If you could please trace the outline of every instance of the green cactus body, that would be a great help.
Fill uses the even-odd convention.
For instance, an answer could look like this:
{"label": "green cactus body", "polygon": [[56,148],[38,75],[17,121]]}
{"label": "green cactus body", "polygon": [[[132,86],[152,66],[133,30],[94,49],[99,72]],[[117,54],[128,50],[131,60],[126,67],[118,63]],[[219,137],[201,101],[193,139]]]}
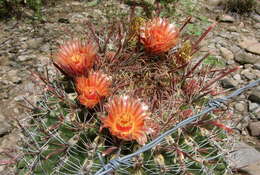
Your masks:
{"label": "green cactus body", "polygon": [[[106,150],[113,146],[113,140],[107,135],[98,131],[99,122],[95,119],[89,122],[87,127],[81,127],[77,126],[82,123],[77,116],[72,122],[70,119],[70,108],[57,100],[57,103],[50,103],[49,108],[53,110],[43,112],[36,117],[30,120],[30,125],[26,131],[25,135],[27,136],[26,141],[27,145],[24,145],[25,156],[19,163],[17,167],[19,171],[19,175],[24,175],[30,172],[35,175],[58,174],[93,174],[101,168],[106,163],[111,160],[128,154],[141,147],[136,143],[126,142],[118,146],[113,153],[102,156]],[[197,126],[189,126],[166,138],[165,141],[154,148],[132,159],[133,166],[131,167],[124,165],[114,173],[119,175],[128,174],[142,175],[161,174],[169,175],[172,174],[207,174],[210,172],[213,174],[225,174],[228,166],[224,159],[220,149],[225,144],[226,134],[223,130],[215,127],[204,128]],[[99,154],[104,158],[99,159]],[[65,120],[66,116],[69,116],[69,119]]]}

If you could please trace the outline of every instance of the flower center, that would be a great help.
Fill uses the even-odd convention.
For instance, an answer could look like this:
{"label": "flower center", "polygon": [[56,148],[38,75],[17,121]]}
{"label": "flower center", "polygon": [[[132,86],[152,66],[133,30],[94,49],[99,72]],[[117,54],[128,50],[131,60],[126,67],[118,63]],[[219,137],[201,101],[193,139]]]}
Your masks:
{"label": "flower center", "polygon": [[72,55],[71,60],[75,63],[79,63],[81,60],[82,56],[79,54],[74,54],[76,55]]}
{"label": "flower center", "polygon": [[84,93],[84,96],[88,99],[97,99],[98,97],[98,95],[96,91],[93,87],[90,87],[86,89]]}
{"label": "flower center", "polygon": [[123,132],[127,132],[131,130],[133,126],[132,115],[128,113],[124,113],[126,114],[121,115],[116,122],[116,125],[117,129]]}

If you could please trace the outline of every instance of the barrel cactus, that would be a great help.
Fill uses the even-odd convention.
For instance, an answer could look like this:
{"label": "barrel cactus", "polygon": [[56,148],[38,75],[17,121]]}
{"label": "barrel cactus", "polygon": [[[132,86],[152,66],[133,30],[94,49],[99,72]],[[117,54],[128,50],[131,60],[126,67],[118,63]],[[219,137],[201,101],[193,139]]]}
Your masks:
{"label": "barrel cactus", "polygon": [[[199,43],[216,24],[211,25],[199,39],[193,40],[183,39],[182,30],[190,19],[185,22],[182,27],[178,27],[165,18],[145,19],[135,30],[135,40],[130,41],[129,36],[133,36],[132,26],[120,27],[118,31],[110,35],[104,35],[103,42],[84,41],[78,40],[69,41],[62,45],[53,59],[54,65],[62,74],[45,77],[39,73],[34,75],[44,83],[41,83],[45,92],[39,98],[37,104],[32,106],[32,115],[20,123],[24,136],[21,146],[24,156],[18,163],[17,167],[19,175],[32,174],[36,175],[59,174],[88,175],[95,174],[111,160],[131,154],[180,122],[203,109],[209,100],[223,92],[216,82],[220,79],[238,68],[222,68],[216,69],[216,65],[209,61],[209,55],[199,56],[197,52]],[[228,109],[222,108],[202,116],[198,121],[193,122],[167,137],[160,143],[151,149],[136,156],[108,174],[132,174],[136,175],[169,174],[224,174],[229,172],[229,167],[225,157],[232,143],[228,136],[233,130],[226,125],[231,113]],[[113,45],[114,49],[108,50],[107,44]]]}

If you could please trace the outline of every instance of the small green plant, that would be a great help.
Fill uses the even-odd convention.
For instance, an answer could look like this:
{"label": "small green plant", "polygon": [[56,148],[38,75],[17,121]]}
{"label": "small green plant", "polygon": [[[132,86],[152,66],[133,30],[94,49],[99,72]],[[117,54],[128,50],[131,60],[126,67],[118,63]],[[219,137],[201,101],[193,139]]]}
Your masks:
{"label": "small green plant", "polygon": [[29,7],[30,8],[34,10],[34,16],[35,18],[40,19],[42,18],[42,15],[41,10],[43,6],[43,4],[42,0],[27,0],[26,2]]}
{"label": "small green plant", "polygon": [[201,27],[196,24],[189,24],[187,27],[187,33],[191,35],[200,36],[202,33],[202,29],[200,28]]}
{"label": "small green plant", "polygon": [[210,56],[212,55],[208,56],[203,62],[205,64],[215,66],[224,67],[225,66],[225,62],[224,61],[219,59],[214,56]]}

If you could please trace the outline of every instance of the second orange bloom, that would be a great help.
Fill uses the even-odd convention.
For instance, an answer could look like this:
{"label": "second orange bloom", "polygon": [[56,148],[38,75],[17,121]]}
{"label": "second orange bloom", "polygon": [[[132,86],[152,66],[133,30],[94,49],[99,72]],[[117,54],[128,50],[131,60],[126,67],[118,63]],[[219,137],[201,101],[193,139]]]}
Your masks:
{"label": "second orange bloom", "polygon": [[79,96],[78,97],[79,101],[84,105],[89,108],[93,108],[95,105],[99,103],[102,98],[107,96],[110,94],[110,90],[109,89],[111,85],[111,78],[104,74],[100,72],[94,72],[90,71],[88,77],[81,76],[83,77],[77,77],[76,80],[76,88],[78,92]]}

